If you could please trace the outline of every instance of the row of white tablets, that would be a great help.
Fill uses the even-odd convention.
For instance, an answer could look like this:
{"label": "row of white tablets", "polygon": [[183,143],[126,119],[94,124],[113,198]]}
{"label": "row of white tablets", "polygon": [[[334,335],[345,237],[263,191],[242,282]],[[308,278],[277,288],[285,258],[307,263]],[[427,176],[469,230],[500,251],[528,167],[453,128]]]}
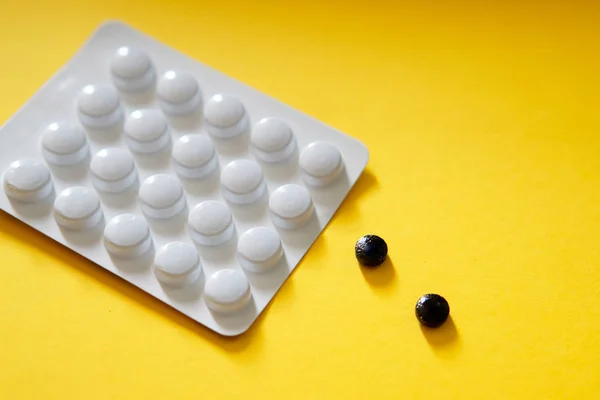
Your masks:
{"label": "row of white tablets", "polygon": [[[42,131],[42,151],[47,163],[55,165],[66,166],[78,164],[88,156],[89,148],[84,130],[79,125],[68,122],[53,122]],[[126,121],[124,129],[124,138],[132,152],[147,154],[158,152],[170,144],[171,136],[166,120],[158,110],[144,109],[134,111]],[[217,159],[213,143],[205,134],[189,134],[178,139],[174,144],[172,154],[174,170],[184,179],[201,179],[217,168]],[[292,131],[288,124],[278,118],[265,118],[258,122],[251,135],[252,148],[257,159],[266,162],[281,162],[290,157],[296,147],[296,142]],[[299,161],[300,168],[306,183],[315,186],[326,186],[336,179],[343,167],[340,151],[326,142],[315,142],[306,147],[301,153]],[[132,174],[134,170],[134,163],[130,154],[124,150],[114,149],[106,149],[96,154],[91,164],[91,170],[100,191],[117,192],[127,189],[127,183],[132,184]],[[226,177],[233,176],[243,170],[248,177],[259,179],[261,175],[256,166],[247,164],[232,166]]]}
{"label": "row of white tablets", "polygon": [[[132,188],[138,179],[135,163],[131,153],[121,148],[107,148],[98,152],[92,159],[90,166],[91,182],[99,192],[120,193]],[[142,211],[151,218],[164,219],[172,217],[184,208],[185,200],[182,185],[173,175],[158,174],[145,179],[142,183],[138,193]],[[252,160],[240,159],[229,162],[221,172],[221,187],[225,199],[234,204],[249,204],[261,198],[267,189],[260,165]],[[174,148],[173,155],[175,170],[181,178],[188,179],[202,178],[217,170],[218,162],[210,140],[205,136],[198,133],[181,137]],[[340,174],[343,168],[343,163],[339,151],[334,147],[324,142],[315,142],[303,150],[301,156],[301,169],[305,182],[310,185],[321,186],[332,183]],[[14,200],[24,202],[34,201],[38,196],[35,192],[44,189],[40,187],[32,188],[23,185],[22,179],[31,179],[30,174],[40,174],[37,178],[46,182],[50,180],[50,173],[39,163],[27,159],[11,164],[5,175],[8,196]],[[310,202],[310,196],[304,187],[296,185],[284,185],[273,192],[270,201],[274,214],[285,219],[293,219],[294,210],[290,209],[291,199],[298,199],[292,203],[296,207],[300,201],[304,209],[308,209]],[[51,142],[45,134],[44,143],[61,143],[55,134],[65,130],[57,128],[57,124],[52,124],[46,132],[52,134]],[[53,152],[49,155],[45,144],[46,160],[50,163],[55,161],[59,153]],[[81,153],[60,155],[72,159],[82,159]],[[276,219],[275,223],[285,228],[290,222]],[[59,146],[53,146],[54,151]]]}
{"label": "row of white tablets", "polygon": [[[13,201],[24,203],[38,203],[49,197],[54,191],[50,172],[43,163],[32,159],[23,159],[12,163],[4,174],[3,180],[5,193]],[[186,201],[182,185],[174,176],[166,174],[155,174],[144,180],[139,188],[138,197],[142,212],[150,219],[170,219],[185,209]],[[295,184],[286,184],[279,187],[270,194],[269,207],[273,222],[278,227],[284,229],[295,229],[304,226],[309,220],[313,212],[312,200],[308,190],[303,186]],[[236,204],[246,204],[255,201],[265,193],[266,188],[259,166],[253,160],[233,160],[223,171],[221,177],[224,196],[230,202]],[[57,222],[64,228],[72,230],[87,229],[89,223],[96,220],[95,212],[100,209],[100,201],[97,195],[85,187],[71,187],[61,192],[57,197],[54,205]],[[99,159],[103,161],[102,167],[92,167],[92,182],[98,191],[114,191],[125,189],[138,178],[133,169],[133,162],[126,150],[116,149],[103,149],[95,158],[91,165],[100,163]],[[227,231],[232,223],[231,215],[225,202],[209,201],[194,206],[189,217],[189,223],[192,230],[192,237],[198,244],[207,245],[224,241],[217,238]]]}

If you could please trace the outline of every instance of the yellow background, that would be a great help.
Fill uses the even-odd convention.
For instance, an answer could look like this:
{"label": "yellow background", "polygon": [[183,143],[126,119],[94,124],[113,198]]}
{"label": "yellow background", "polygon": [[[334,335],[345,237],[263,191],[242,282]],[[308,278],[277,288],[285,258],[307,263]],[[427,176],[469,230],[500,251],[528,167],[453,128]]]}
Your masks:
{"label": "yellow background", "polygon": [[[6,120],[70,57],[104,19],[122,19],[142,31],[365,142],[372,153],[368,168],[335,218],[253,328],[241,337],[228,339],[216,335],[0,212],[0,393],[1,399],[224,399],[228,398],[371,399],[463,398],[470,399],[598,399],[600,389],[600,5],[591,1],[483,1],[245,1],[27,1],[3,0],[0,9],[0,120]],[[414,302],[426,292],[439,292],[450,301],[452,321],[437,331],[422,330],[414,316]],[[378,270],[366,271],[357,266],[353,254],[354,240],[366,233],[378,233],[389,242],[391,261]]]}

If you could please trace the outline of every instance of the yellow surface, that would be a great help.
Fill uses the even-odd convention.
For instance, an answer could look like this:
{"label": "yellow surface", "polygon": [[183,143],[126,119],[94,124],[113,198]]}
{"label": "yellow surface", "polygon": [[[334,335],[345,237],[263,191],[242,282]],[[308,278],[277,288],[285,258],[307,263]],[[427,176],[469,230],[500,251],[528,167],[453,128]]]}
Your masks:
{"label": "yellow surface", "polygon": [[[462,2],[438,1],[247,1],[72,1],[67,3],[3,0],[0,9],[0,120],[7,120],[79,47],[100,23],[109,18],[121,19],[164,42],[364,141],[372,152],[369,167],[328,228],[249,333],[230,340],[218,336],[0,212],[0,399],[224,399],[228,398],[369,399],[459,398],[464,399],[597,399],[600,392],[600,56],[600,4],[589,1]],[[414,316],[414,302],[425,292],[443,293],[451,304],[453,320],[438,331],[421,330]],[[373,231],[389,241],[391,261],[378,270],[362,271],[352,257],[355,239]]]}

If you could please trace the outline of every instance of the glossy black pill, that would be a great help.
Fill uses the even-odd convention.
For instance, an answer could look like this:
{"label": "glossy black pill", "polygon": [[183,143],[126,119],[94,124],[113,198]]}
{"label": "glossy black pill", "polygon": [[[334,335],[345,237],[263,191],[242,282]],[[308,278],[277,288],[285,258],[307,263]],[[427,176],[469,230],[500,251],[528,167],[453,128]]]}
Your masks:
{"label": "glossy black pill", "polygon": [[448,318],[450,311],[449,304],[442,296],[435,294],[425,294],[417,301],[415,310],[417,318],[423,325],[434,328],[441,326]]}
{"label": "glossy black pill", "polygon": [[365,235],[358,240],[355,246],[355,254],[360,264],[367,266],[380,266],[386,259],[388,250],[386,242],[381,237],[374,235]]}

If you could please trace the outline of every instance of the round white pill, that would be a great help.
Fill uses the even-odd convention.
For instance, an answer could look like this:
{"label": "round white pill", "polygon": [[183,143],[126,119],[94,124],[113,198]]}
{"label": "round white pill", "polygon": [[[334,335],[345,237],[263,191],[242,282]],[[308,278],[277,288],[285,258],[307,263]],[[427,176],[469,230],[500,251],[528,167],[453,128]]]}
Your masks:
{"label": "round white pill", "polygon": [[343,161],[340,151],[332,145],[326,142],[313,142],[306,147],[301,153],[299,162],[303,178],[307,184],[318,187],[326,186],[334,182],[339,176],[343,168]]}
{"label": "round white pill", "polygon": [[260,166],[255,161],[244,159],[239,159],[231,162],[224,168],[221,174],[221,181],[224,197],[229,201],[236,204],[249,204],[259,199],[266,190],[266,186]]}
{"label": "round white pill", "polygon": [[247,279],[242,272],[231,269],[225,269],[216,272],[209,277],[205,283],[204,294],[206,304],[212,311],[224,313],[234,312],[243,309],[249,302],[251,298],[251,289]]}
{"label": "round white pill", "polygon": [[292,130],[288,124],[282,120],[277,118],[263,118],[255,126],[251,135],[251,142],[253,152],[257,158],[265,162],[280,162],[288,159],[295,149],[296,144]]}
{"label": "round white pill", "polygon": [[80,121],[85,127],[99,129],[109,128],[117,124],[123,117],[123,111],[117,91],[113,88],[106,85],[92,84],[84,87],[77,97],[77,102],[78,116]]}
{"label": "round white pill", "polygon": [[93,157],[90,165],[91,177],[91,181],[95,188],[102,192],[115,193],[119,193],[124,191],[131,187],[137,180],[137,174],[133,158],[129,152],[123,149],[117,148],[107,148],[100,151]]}
{"label": "round white pill", "polygon": [[47,162],[51,164],[64,166],[77,164],[87,157],[89,153],[85,132],[78,125],[67,122],[57,122],[49,125],[42,131],[42,152]]}
{"label": "round white pill", "polygon": [[240,236],[237,249],[240,265],[246,270],[259,273],[268,271],[275,267],[283,255],[283,250],[280,237],[274,230],[264,227],[255,227],[245,232]]}
{"label": "round white pill", "polygon": [[80,230],[91,229],[99,223],[103,216],[99,198],[94,192],[86,187],[78,186],[66,189],[59,194],[55,200],[54,205],[54,215],[57,222],[61,227],[70,230]]}
{"label": "round white pill", "polygon": [[157,86],[157,94],[160,107],[165,113],[173,115],[182,115],[190,113],[198,109],[202,103],[202,94],[197,81],[192,75],[186,72],[170,70],[166,72],[159,80]]}
{"label": "round white pill", "polygon": [[53,186],[50,173],[47,167],[42,163],[33,159],[23,159],[12,162],[4,173],[3,178],[3,184],[6,195],[12,200],[25,203],[35,203],[41,201],[49,196],[53,191]]}
{"label": "round white pill", "polygon": [[153,268],[154,273],[157,279],[162,283],[169,286],[181,287],[193,284],[202,274],[201,262],[196,248],[192,244],[181,242],[171,242],[159,249],[156,255]]}
{"label": "round white pill", "polygon": [[210,99],[205,108],[204,113],[206,123],[205,128],[208,133],[216,137],[223,138],[230,138],[238,135],[248,128],[248,119],[246,115],[246,111],[241,101],[237,98],[233,96],[224,94],[216,94]]}
{"label": "round white pill", "polygon": [[286,184],[276,189],[271,195],[269,201],[269,207],[273,222],[277,227],[285,229],[296,229],[306,225],[312,216],[314,207],[311,197],[307,189],[303,186],[295,184]]}
{"label": "round white pill", "polygon": [[125,140],[130,149],[135,152],[145,154],[149,154],[157,152],[164,148],[170,141],[170,134],[167,123],[161,112],[153,109],[142,109],[132,112],[127,119],[124,126]]}
{"label": "round white pill", "polygon": [[155,69],[149,55],[139,49],[127,46],[123,46],[118,49],[111,59],[110,64],[111,77],[114,85],[120,90],[124,92],[133,92],[142,91],[150,88],[154,83],[156,79]]}
{"label": "round white pill", "polygon": [[175,142],[172,155],[174,163],[173,164],[175,170],[181,177],[189,179],[199,179],[208,175],[217,168],[218,162],[214,147],[210,139],[206,135],[198,134],[192,134],[183,136]]}
{"label": "round white pill", "polygon": [[232,237],[235,231],[235,228],[230,210],[225,203],[213,200],[207,200],[197,205],[190,213],[188,220],[189,229],[191,238],[198,244],[208,246],[215,246],[224,243]]}
{"label": "round white pill", "polygon": [[126,259],[133,259],[143,256],[152,246],[152,240],[149,228],[143,218],[133,214],[121,214],[111,219],[105,228],[104,233],[104,244],[108,252],[114,256]]}
{"label": "round white pill", "polygon": [[139,198],[142,211],[148,217],[156,219],[167,219],[173,217],[185,208],[186,202],[183,190],[180,183],[175,177],[165,174],[158,174],[145,179],[141,185],[139,192]]}

